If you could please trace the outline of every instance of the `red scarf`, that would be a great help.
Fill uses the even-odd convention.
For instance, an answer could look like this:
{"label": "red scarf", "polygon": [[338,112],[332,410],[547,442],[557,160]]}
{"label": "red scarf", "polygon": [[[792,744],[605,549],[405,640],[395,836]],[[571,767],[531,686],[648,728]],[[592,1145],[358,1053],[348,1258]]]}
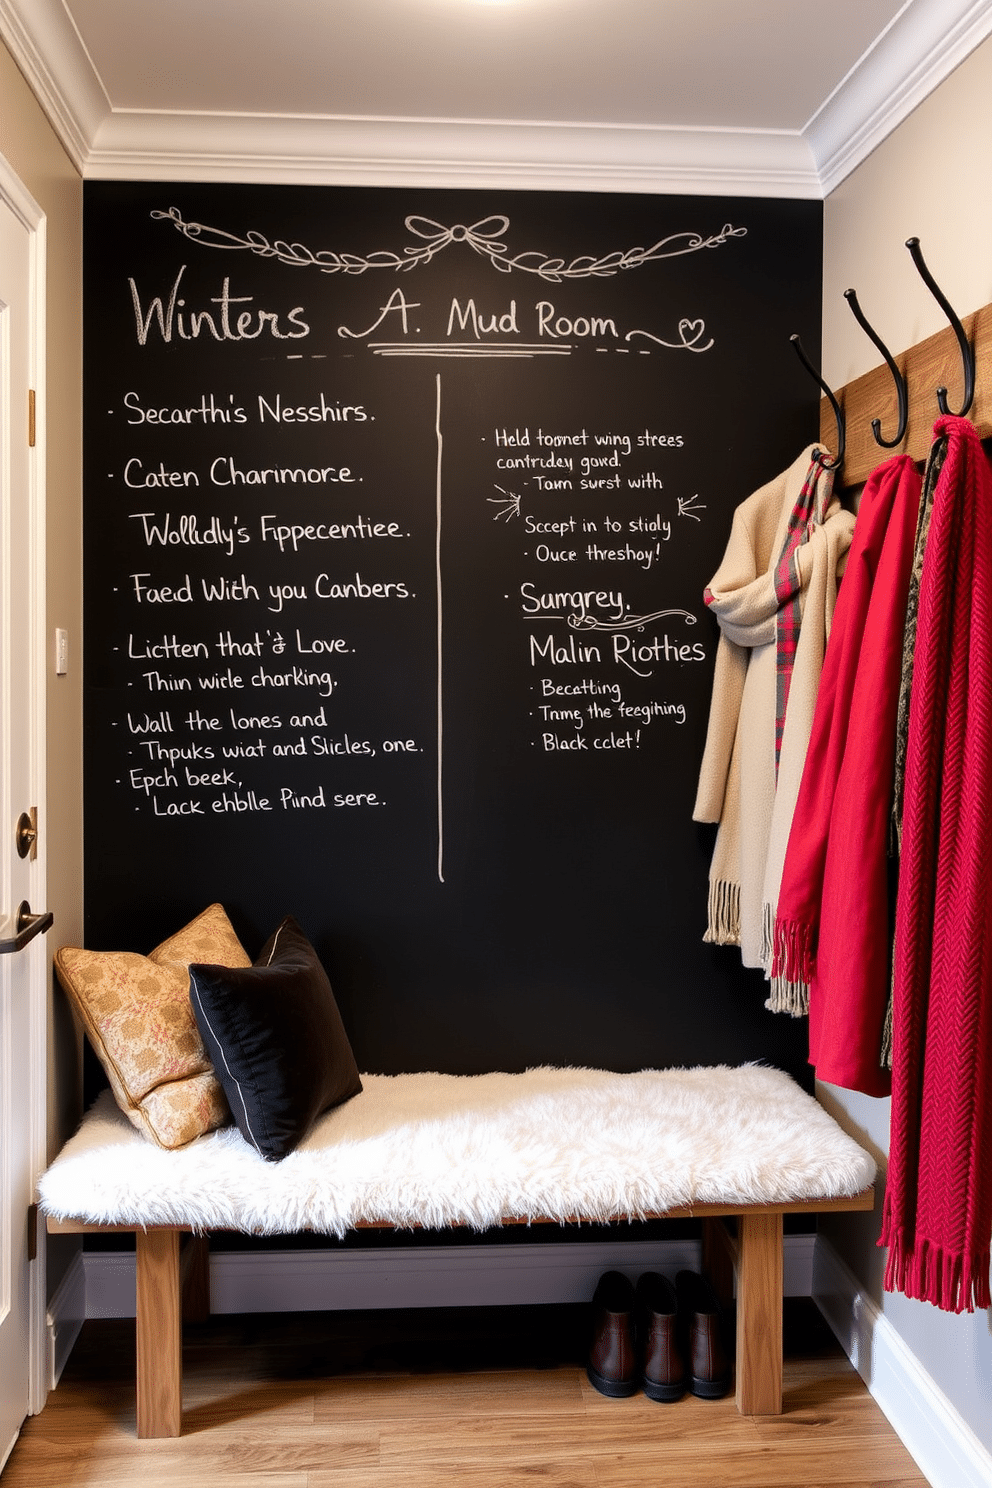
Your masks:
{"label": "red scarf", "polygon": [[879,466],[865,486],[826,651],[805,766],[791,829],[778,902],[772,976],[809,985],[810,1057],[822,1079],[874,1095],[888,1094],[889,1074],[879,1066],[883,1026],[890,985],[891,926],[887,845],[903,631],[921,483],[911,458],[899,455]]}
{"label": "red scarf", "polygon": [[944,416],[935,425],[935,436],[947,435],[949,449],[937,482],[922,568],[909,716],[893,989],[893,1074],[890,1153],[881,1242],[890,1248],[884,1286],[954,1312],[990,1307],[990,1237],[992,1233],[992,691],[992,474],[973,425],[958,417]]}

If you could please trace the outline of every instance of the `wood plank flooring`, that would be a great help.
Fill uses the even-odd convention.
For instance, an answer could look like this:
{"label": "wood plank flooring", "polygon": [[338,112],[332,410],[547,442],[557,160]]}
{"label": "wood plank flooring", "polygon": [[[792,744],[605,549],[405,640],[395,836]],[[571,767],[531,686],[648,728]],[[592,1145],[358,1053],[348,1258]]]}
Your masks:
{"label": "wood plank flooring", "polygon": [[174,1440],[138,1442],[134,1435],[134,1323],[116,1320],[88,1322],[46,1410],[28,1421],[3,1474],[3,1488],[296,1488],[576,1488],[897,1488],[927,1488],[924,1480],[809,1301],[787,1303],[784,1415],[778,1418],[741,1418],[730,1395],[717,1403],[688,1396],[674,1404],[655,1404],[642,1395],[614,1402],[599,1395],[584,1377],[586,1309],[566,1307],[217,1317],[185,1328],[183,1436]]}

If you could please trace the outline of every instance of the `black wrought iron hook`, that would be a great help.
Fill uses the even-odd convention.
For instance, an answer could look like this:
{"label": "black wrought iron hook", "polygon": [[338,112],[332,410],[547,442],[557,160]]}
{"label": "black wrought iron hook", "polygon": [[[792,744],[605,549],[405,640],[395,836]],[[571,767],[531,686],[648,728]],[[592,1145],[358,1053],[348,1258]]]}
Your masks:
{"label": "black wrought iron hook", "polygon": [[856,291],[850,287],[843,294],[859,324],[881,353],[895,381],[898,400],[898,428],[895,437],[891,440],[883,439],[881,433],[881,420],[877,417],[870,422],[874,439],[879,446],[890,449],[901,443],[905,435],[908,419],[908,402],[906,381],[884,343],[864,315],[859,303]]}
{"label": "black wrought iron hook", "polygon": [[820,455],[816,455],[825,469],[836,471],[842,465],[846,443],[846,425],[843,413],[833,392],[813,365],[804,350],[798,333],[792,333],[790,340],[800,360],[810,375],[818,384],[831,403],[837,426],[837,450],[833,461],[826,460]]}
{"label": "black wrought iron hook", "polygon": [[[956,335],[961,353],[964,372],[964,403],[957,417],[965,417],[970,410],[974,396],[975,374],[975,356],[961,322],[927,267],[922,254],[918,237],[912,237],[905,242],[918,271],[929,289],[943,310]],[[941,414],[951,413],[947,401],[947,387],[938,387],[937,398]]]}

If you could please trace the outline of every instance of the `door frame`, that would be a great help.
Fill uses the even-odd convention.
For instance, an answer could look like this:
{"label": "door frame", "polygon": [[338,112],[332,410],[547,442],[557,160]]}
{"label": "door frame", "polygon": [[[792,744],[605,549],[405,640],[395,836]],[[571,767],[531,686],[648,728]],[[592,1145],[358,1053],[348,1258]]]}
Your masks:
{"label": "door frame", "polygon": [[[48,834],[46,787],[47,744],[46,585],[46,408],[45,389],[47,216],[0,152],[0,198],[27,230],[29,259],[28,354],[28,383],[35,391],[35,441],[29,468],[27,499],[29,617],[28,756],[32,795],[30,804],[38,807],[39,832],[36,858],[30,869],[30,902],[37,911],[48,906],[46,841]],[[29,1111],[25,1113],[32,1171],[37,1178],[48,1163],[48,990],[51,974],[51,956],[45,936],[43,953],[30,955],[29,1072]],[[42,1409],[48,1394],[50,1374],[46,1319],[46,1237],[39,1221],[35,1260],[29,1264],[29,1311],[28,1408],[33,1415]],[[13,822],[0,824],[2,831],[13,833]]]}

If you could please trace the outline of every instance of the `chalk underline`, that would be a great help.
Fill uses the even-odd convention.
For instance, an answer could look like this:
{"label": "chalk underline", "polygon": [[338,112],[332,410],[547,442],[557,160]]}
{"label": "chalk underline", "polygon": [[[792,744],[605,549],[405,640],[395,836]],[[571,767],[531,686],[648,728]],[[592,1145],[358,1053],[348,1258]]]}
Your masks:
{"label": "chalk underline", "polygon": [[369,342],[368,349],[377,356],[434,357],[462,357],[466,358],[493,357],[504,358],[546,356],[569,356],[575,348],[571,344],[551,345],[520,343],[409,343],[379,343]]}

